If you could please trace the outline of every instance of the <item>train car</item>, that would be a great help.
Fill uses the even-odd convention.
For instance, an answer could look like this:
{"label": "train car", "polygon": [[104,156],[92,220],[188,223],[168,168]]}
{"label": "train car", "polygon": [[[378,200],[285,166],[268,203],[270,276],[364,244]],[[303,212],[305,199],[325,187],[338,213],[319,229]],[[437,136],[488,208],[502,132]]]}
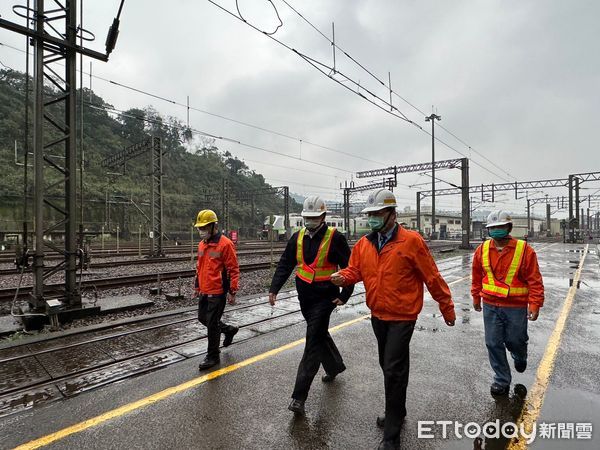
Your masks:
{"label": "train car", "polygon": [[[368,224],[368,218],[365,216],[359,216],[350,219],[350,234],[351,238],[356,239],[368,234],[371,230]],[[280,240],[285,238],[284,215],[273,215],[273,220],[272,227],[278,234]],[[344,219],[340,216],[333,215],[326,218],[326,225],[335,227],[340,232],[345,234],[346,230],[344,226]],[[291,234],[301,229],[304,225],[304,221],[301,215],[293,214],[290,217],[290,222]],[[268,235],[266,230],[269,223],[269,217],[267,217],[264,222],[265,228],[264,236]]]}
{"label": "train car", "polygon": [[[279,237],[285,236],[284,216],[280,215],[273,215],[273,221],[270,225],[270,217],[267,217],[264,222],[264,226],[272,225],[272,229],[277,232]],[[344,222],[343,217],[331,215],[326,217],[326,225],[334,227],[340,232],[345,233]],[[291,234],[301,229],[304,225],[304,221],[301,215],[292,214],[290,217],[290,222]]]}

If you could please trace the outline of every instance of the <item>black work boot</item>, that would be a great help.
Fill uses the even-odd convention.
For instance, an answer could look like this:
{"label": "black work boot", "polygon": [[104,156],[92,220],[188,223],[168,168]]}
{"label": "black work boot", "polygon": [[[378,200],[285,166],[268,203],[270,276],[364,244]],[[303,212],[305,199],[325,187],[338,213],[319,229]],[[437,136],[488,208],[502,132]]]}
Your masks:
{"label": "black work boot", "polygon": [[392,440],[385,439],[380,442],[380,443],[377,449],[380,450],[396,450],[398,447],[398,439]]}
{"label": "black work boot", "polygon": [[490,391],[491,395],[496,396],[504,396],[509,394],[510,386],[502,386],[497,383],[494,382],[490,387]]}
{"label": "black work boot", "polygon": [[223,343],[223,347],[228,347],[232,343],[234,336],[238,333],[239,329],[240,328],[234,327],[230,327],[229,331],[224,332],[225,337]]}
{"label": "black work boot", "polygon": [[206,370],[220,363],[220,359],[219,356],[206,356],[204,360],[199,364],[199,370]]}
{"label": "black work boot", "polygon": [[291,403],[289,404],[288,409],[298,415],[304,415],[305,413],[304,401],[295,399],[292,399]]}
{"label": "black work boot", "polygon": [[522,373],[526,370],[527,366],[527,360],[515,360],[514,363],[515,370],[520,373]]}
{"label": "black work boot", "polygon": [[322,376],[322,382],[327,383],[332,382],[336,377],[338,375],[344,371],[346,370],[346,368],[344,364],[342,368],[338,373],[332,374],[326,373],[326,374]]}

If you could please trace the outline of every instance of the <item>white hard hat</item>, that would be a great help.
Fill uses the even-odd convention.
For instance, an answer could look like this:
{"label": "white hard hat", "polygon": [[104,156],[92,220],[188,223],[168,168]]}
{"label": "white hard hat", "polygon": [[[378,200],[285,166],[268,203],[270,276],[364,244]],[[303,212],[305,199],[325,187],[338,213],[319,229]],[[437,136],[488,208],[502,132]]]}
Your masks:
{"label": "white hard hat", "polygon": [[324,201],[318,196],[310,196],[304,200],[303,209],[301,213],[302,217],[318,217],[327,212],[327,209]]}
{"label": "white hard hat", "polygon": [[367,201],[367,206],[360,212],[365,213],[379,211],[386,208],[397,207],[396,199],[394,195],[390,190],[384,189],[380,189],[369,194]]}
{"label": "white hard hat", "polygon": [[512,224],[512,218],[509,212],[498,210],[494,211],[488,215],[487,220],[486,228],[500,226],[508,224]]}

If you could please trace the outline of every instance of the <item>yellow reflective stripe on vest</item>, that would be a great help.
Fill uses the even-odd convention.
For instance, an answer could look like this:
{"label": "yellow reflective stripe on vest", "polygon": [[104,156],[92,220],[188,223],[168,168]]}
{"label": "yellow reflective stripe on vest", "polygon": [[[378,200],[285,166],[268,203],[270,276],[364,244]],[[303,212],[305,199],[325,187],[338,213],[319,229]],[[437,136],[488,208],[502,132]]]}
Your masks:
{"label": "yellow reflective stripe on vest", "polygon": [[509,289],[498,286],[497,286],[490,284],[483,283],[482,288],[483,286],[483,290],[491,292],[495,292],[504,296],[508,296],[509,292]]}
{"label": "yellow reflective stripe on vest", "polygon": [[513,295],[525,295],[529,293],[529,289],[525,287],[511,287],[510,290],[510,294]]}
{"label": "yellow reflective stripe on vest", "polygon": [[298,234],[297,241],[297,251],[296,256],[298,265],[302,265],[303,263],[303,239],[305,234],[306,228],[302,228],[299,232]]}
{"label": "yellow reflective stripe on vest", "polygon": [[326,257],[329,251],[330,245],[331,245],[332,237],[334,229],[333,227],[328,227],[319,248],[316,260],[316,268],[323,268],[326,264]]}
{"label": "yellow reflective stripe on vest", "polygon": [[524,251],[525,243],[523,240],[517,240],[515,252],[508,272],[505,281],[506,284],[511,285],[515,275],[516,275],[517,271],[520,266]]}
{"label": "yellow reflective stripe on vest", "polygon": [[[493,273],[491,269],[490,262],[489,251],[491,240],[487,240],[483,243],[482,254],[482,264],[488,278],[489,286],[495,287],[495,281]],[[484,288],[486,286],[484,283]],[[492,290],[494,289],[489,289]]]}

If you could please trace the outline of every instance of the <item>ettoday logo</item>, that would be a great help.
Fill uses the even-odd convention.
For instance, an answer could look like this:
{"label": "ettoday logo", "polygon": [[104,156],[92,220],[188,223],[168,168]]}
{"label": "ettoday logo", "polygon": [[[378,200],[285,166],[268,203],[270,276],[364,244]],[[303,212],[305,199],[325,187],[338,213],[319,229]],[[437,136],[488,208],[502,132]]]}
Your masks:
{"label": "ettoday logo", "polygon": [[530,433],[525,430],[524,423],[519,426],[512,422],[506,422],[501,424],[499,419],[481,425],[475,422],[469,422],[465,424],[460,422],[447,420],[437,421],[418,421],[418,439],[432,439],[437,437],[441,437],[447,439],[452,436],[459,439],[466,438],[474,439],[479,438],[498,439],[502,437],[507,439],[518,438],[523,438],[527,444],[531,444],[535,440],[537,433],[537,429],[534,425]]}

